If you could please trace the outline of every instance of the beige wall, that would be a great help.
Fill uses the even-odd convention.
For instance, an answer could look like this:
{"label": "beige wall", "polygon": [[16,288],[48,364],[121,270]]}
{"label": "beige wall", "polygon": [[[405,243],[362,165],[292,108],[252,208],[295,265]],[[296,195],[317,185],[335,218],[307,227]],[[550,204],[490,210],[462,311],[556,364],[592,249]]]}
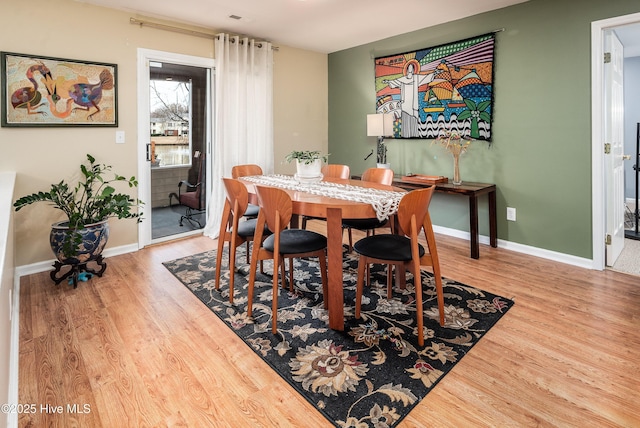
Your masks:
{"label": "beige wall", "polygon": [[[72,178],[88,152],[94,155],[98,161],[113,165],[114,171],[126,176],[137,175],[137,48],[143,48],[210,58],[214,57],[213,40],[129,24],[129,17],[139,17],[133,14],[97,7],[70,0],[35,0],[27,2],[20,0],[3,0],[0,22],[0,36],[2,51],[117,64],[119,124],[117,130],[126,132],[126,144],[115,144],[115,128],[0,128],[0,143],[2,150],[0,171],[17,171],[16,195],[20,196],[40,190],[48,190],[50,184],[64,178]],[[274,115],[276,172],[288,172],[289,165],[280,165],[280,161],[292,147],[327,150],[327,55],[280,46],[274,54]],[[43,204],[36,204],[16,213],[16,265],[21,266],[53,259],[48,242],[50,224],[61,219],[59,212]],[[137,243],[137,225],[131,220],[114,221],[108,248]]]}
{"label": "beige wall", "polygon": [[288,164],[283,162],[284,157],[292,150],[319,150],[327,154],[328,146],[328,73],[327,56],[307,51],[291,48],[285,49],[281,48],[274,55],[274,98],[275,102],[274,117],[275,173],[295,174],[295,164]]}

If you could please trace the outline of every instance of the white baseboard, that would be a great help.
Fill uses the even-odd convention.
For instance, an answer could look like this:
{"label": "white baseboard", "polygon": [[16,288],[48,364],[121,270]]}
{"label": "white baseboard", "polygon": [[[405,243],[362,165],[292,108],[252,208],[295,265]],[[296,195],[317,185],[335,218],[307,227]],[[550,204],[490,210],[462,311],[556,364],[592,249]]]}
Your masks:
{"label": "white baseboard", "polygon": [[[590,269],[594,269],[593,260],[578,257],[566,254],[538,248],[503,240],[498,240],[498,247],[512,251],[546,259],[580,267]],[[463,239],[470,241],[470,233],[454,229],[434,225],[434,232]],[[489,237],[481,234],[478,241],[482,244],[489,245],[490,241]]]}
{"label": "white baseboard", "polygon": [[[504,240],[498,240],[498,247],[512,251],[559,262],[589,269],[593,269],[593,260],[570,255],[512,242]],[[20,266],[16,267],[15,272],[17,278],[27,275],[43,272],[50,270],[54,262],[54,258],[49,261],[41,262],[33,264]],[[470,233],[455,229],[434,225],[434,232],[470,241]],[[129,245],[104,250],[105,257],[114,256],[138,251],[138,244],[131,244]],[[489,237],[485,235],[479,235],[479,243],[489,245],[490,241]]]}
{"label": "white baseboard", "polygon": [[[51,270],[52,266],[56,259],[50,259],[52,260],[35,263],[29,265],[17,266],[15,269],[15,275],[18,279],[23,276],[34,274]],[[103,252],[104,257],[110,257],[137,251],[139,248],[137,244],[132,244],[128,245],[106,249]]]}
{"label": "white baseboard", "polygon": [[592,259],[588,259],[566,254],[520,244],[502,240],[498,240],[498,246],[505,249],[558,262],[583,268],[590,269],[594,269],[594,263]]}

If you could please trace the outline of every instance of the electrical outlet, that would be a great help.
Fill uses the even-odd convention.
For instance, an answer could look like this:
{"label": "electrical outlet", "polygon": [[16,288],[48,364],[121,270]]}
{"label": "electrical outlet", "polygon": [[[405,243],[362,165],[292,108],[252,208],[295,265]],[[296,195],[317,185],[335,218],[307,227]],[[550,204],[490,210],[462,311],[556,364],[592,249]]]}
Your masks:
{"label": "electrical outlet", "polygon": [[516,208],[511,207],[507,207],[507,220],[516,222]]}

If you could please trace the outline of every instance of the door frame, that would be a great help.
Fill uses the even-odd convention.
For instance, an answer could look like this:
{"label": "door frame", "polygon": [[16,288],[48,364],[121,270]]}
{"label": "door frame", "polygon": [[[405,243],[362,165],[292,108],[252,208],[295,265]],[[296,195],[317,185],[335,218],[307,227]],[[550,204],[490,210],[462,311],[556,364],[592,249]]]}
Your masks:
{"label": "door frame", "polygon": [[627,15],[591,22],[591,77],[592,85],[591,89],[592,129],[592,255],[592,268],[596,270],[605,270],[605,238],[606,230],[605,183],[606,177],[605,173],[604,140],[604,110],[603,106],[604,98],[603,94],[604,82],[604,31],[617,27],[640,22],[640,12]]}
{"label": "door frame", "polygon": [[[208,81],[209,87],[207,102],[207,126],[206,159],[211,160],[212,124],[213,94],[213,77],[215,60],[211,58],[200,57],[142,48],[137,49],[137,76],[138,98],[137,112],[138,120],[137,150],[138,164],[138,183],[139,199],[146,201],[151,201],[151,176],[149,164],[146,154],[146,148],[150,138],[150,103],[149,90],[150,78],[149,61],[155,61],[210,69]],[[138,248],[141,249],[148,245],[176,238],[187,233],[153,240],[152,235],[152,228],[151,221],[146,220],[138,224]],[[206,164],[207,170],[207,183],[206,188],[211,189],[210,179],[211,175],[210,167],[211,163],[209,160]],[[193,234],[202,233],[200,229]],[[145,210],[151,210],[150,206]]]}

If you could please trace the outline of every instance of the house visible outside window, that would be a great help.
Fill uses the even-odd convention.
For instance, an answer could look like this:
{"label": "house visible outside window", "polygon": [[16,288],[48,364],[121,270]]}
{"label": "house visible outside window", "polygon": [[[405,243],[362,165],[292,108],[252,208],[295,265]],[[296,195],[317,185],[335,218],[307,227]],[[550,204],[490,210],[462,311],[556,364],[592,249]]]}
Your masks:
{"label": "house visible outside window", "polygon": [[152,152],[155,156],[152,165],[158,167],[190,166],[192,161],[191,156],[191,140],[189,131],[191,123],[191,107],[192,103],[191,96],[191,81],[183,82],[172,80],[152,80],[150,84],[151,118],[150,129],[152,145]]}

